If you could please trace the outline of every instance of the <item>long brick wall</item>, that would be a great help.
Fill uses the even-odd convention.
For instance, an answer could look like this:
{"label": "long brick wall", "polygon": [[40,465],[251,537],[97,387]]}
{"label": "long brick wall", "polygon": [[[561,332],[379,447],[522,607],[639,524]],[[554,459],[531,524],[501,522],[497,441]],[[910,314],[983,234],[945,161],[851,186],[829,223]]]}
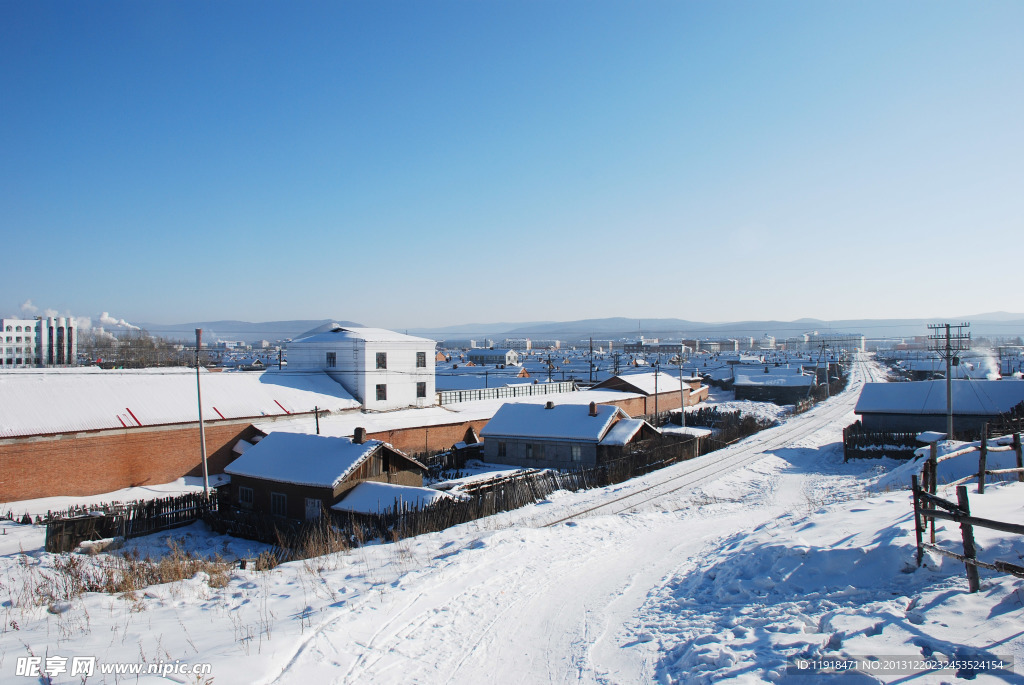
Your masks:
{"label": "long brick wall", "polygon": [[[198,476],[202,473],[197,423],[63,434],[53,436],[0,439],[0,510],[5,502],[61,495],[88,496],[134,486],[165,483],[187,475]],[[367,437],[384,441],[411,455],[438,452],[466,439],[470,427],[478,434],[488,421],[484,419],[433,426],[427,426],[369,433]],[[246,420],[207,422],[205,427],[210,474],[220,473],[235,456],[230,449],[239,438],[249,439],[259,432]],[[606,403],[621,407],[630,417],[655,413],[655,399],[651,397],[628,397]],[[658,410],[663,412],[680,407],[679,391],[658,394]]]}
{"label": "long brick wall", "polygon": [[[0,503],[59,495],[84,496],[108,492],[128,487],[165,483],[187,475],[202,476],[202,468],[199,444],[198,423],[177,425],[63,434],[53,436],[0,439]],[[257,432],[247,420],[208,423],[205,428],[210,473],[220,473],[234,456],[231,450],[237,439],[253,437]]]}

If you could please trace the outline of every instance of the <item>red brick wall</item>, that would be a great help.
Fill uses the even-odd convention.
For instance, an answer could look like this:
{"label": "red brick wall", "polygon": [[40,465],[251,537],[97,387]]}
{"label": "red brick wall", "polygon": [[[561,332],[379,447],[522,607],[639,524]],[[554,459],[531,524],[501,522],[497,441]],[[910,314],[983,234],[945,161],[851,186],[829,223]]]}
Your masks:
{"label": "red brick wall", "polygon": [[367,434],[368,438],[388,442],[398,449],[410,455],[421,454],[425,452],[435,452],[450,448],[456,443],[464,440],[468,429],[473,426],[478,434],[488,420],[484,419],[443,425],[409,428],[376,432]]}
{"label": "red brick wall", "polygon": [[[132,486],[165,483],[187,475],[202,476],[202,470],[197,423],[183,426],[112,430],[34,438],[0,440],[0,503],[59,495],[84,496],[108,492]],[[239,438],[248,438],[258,433],[247,421],[207,423],[205,430],[210,473],[220,473],[233,457],[231,448]]]}

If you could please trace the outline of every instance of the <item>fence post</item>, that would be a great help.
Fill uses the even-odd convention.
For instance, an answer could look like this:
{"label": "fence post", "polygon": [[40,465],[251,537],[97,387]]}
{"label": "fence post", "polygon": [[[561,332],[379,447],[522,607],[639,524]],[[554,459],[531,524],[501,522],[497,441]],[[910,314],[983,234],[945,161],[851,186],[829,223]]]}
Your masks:
{"label": "fence post", "polygon": [[917,551],[917,566],[921,567],[923,556],[923,550],[922,546],[923,530],[921,518],[919,514],[919,481],[917,475],[912,475],[912,491]]}
{"label": "fence post", "polygon": [[[972,525],[963,520],[960,524],[964,549],[964,554],[967,559],[972,561],[976,559],[976,550]],[[968,561],[965,562],[968,582],[970,592],[975,594],[979,589],[979,578],[977,566]],[[970,516],[969,504],[966,486],[962,485],[957,487],[958,504],[964,516]]]}
{"label": "fence post", "polygon": [[[1013,446],[1016,456],[1016,465],[1018,469],[1024,469],[1024,459],[1022,459],[1022,453],[1021,436],[1020,432],[1015,432],[1013,435]],[[1018,471],[1018,482],[1024,482],[1024,471]]]}
{"label": "fence post", "polygon": [[985,479],[987,464],[987,450],[988,424],[983,424],[980,448],[978,479],[978,494],[984,494],[985,488]]}

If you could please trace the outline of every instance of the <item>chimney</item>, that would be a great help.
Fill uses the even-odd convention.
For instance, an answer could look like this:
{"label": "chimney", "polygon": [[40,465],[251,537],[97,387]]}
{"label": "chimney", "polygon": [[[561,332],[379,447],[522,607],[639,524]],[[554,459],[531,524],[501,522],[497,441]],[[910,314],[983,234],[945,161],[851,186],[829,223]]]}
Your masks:
{"label": "chimney", "polygon": [[545,409],[553,409],[555,405],[553,401],[547,401],[545,405]]}
{"label": "chimney", "polygon": [[598,414],[597,410],[597,406],[595,402],[591,402],[589,405],[589,415],[592,416],[597,416]]}
{"label": "chimney", "polygon": [[363,427],[357,427],[354,432],[353,443],[356,444],[364,444],[367,439],[366,429]]}

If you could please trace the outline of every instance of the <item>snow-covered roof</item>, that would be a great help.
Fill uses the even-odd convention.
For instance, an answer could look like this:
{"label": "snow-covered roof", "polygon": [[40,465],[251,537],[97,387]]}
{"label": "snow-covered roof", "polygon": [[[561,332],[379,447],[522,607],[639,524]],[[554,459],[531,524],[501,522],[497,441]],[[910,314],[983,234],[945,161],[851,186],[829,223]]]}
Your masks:
{"label": "snow-covered roof", "polygon": [[646,422],[641,419],[622,419],[615,423],[600,442],[601,445],[618,446],[623,446],[629,443],[633,438],[642,428]]}
{"label": "snow-covered roof", "polygon": [[[854,413],[946,414],[946,380],[928,381],[887,383],[867,383],[863,388]],[[952,380],[953,413],[961,415],[993,415],[1006,412],[1024,400],[1024,384],[1010,381],[966,380]]]}
{"label": "snow-covered roof", "polygon": [[422,507],[444,499],[455,499],[452,495],[435,489],[400,485],[369,481],[364,481],[352,488],[338,503],[330,508],[336,510],[367,514],[383,513],[393,509],[397,503],[399,508],[412,507]]}
{"label": "snow-covered roof", "polygon": [[535,438],[599,442],[616,419],[629,419],[628,415],[618,407],[611,405],[596,405],[596,416],[589,416],[589,406],[584,404],[561,404],[547,409],[545,405],[531,404],[503,404],[479,434],[484,438],[504,437]]}
{"label": "snow-covered roof", "polygon": [[734,385],[739,386],[754,386],[807,387],[814,384],[816,378],[812,375],[796,375],[765,373],[761,372],[745,373],[736,373]]}
{"label": "snow-covered roof", "polygon": [[[656,374],[652,372],[619,375],[600,383],[596,387],[604,387],[617,380],[627,384],[631,386],[641,393],[649,396],[654,395],[656,391],[662,393],[679,390],[679,376],[667,371],[663,371]],[[684,383],[687,379],[684,375]]]}
{"label": "snow-covered roof", "polygon": [[308,486],[332,488],[346,478],[353,471],[373,452],[385,443],[375,440],[369,440],[361,444],[354,443],[350,438],[325,436],[301,433],[275,433],[268,435],[258,443],[246,449],[244,453],[223,470],[230,475],[250,477]]}
{"label": "snow-covered roof", "polygon": [[[16,369],[0,371],[0,438],[20,436],[193,422],[198,420],[195,369],[171,368],[128,370],[103,370],[95,366],[58,369]],[[322,372],[290,373],[274,369],[257,373],[200,373],[204,420],[211,421],[312,412],[315,407],[332,411],[357,408],[361,405],[338,383]]]}
{"label": "snow-covered roof", "polygon": [[406,335],[385,329],[360,327],[347,327],[335,326],[329,330],[313,333],[293,340],[288,344],[319,342],[335,342],[341,340],[360,340],[368,342],[411,342],[436,345],[435,341],[424,338]]}

